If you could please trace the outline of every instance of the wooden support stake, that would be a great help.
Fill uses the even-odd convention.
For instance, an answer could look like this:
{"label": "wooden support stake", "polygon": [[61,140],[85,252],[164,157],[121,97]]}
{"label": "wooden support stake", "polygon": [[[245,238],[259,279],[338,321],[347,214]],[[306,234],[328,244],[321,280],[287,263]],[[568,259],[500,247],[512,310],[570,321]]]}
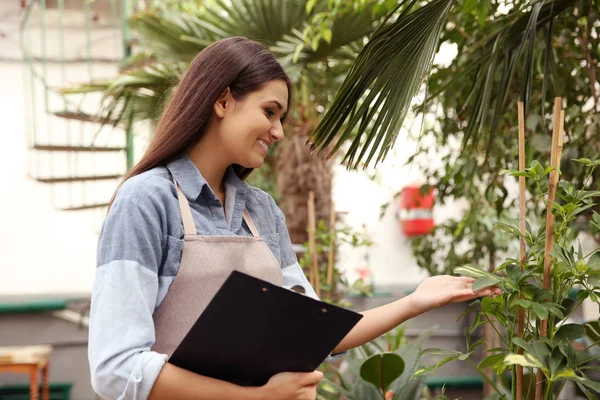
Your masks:
{"label": "wooden support stake", "polygon": [[[525,205],[526,183],[524,176],[519,176],[519,203],[520,207],[519,222],[520,234],[521,232],[519,259],[522,264],[526,262],[527,258],[526,253],[526,242],[525,238],[526,230],[526,209]],[[525,170],[525,125],[524,106],[523,102],[518,102],[518,137],[519,159],[519,171],[522,172]],[[522,400],[523,384],[523,367],[517,364],[516,369],[516,400]],[[524,330],[524,311],[522,307],[519,307],[518,318],[518,329],[517,334],[522,339]],[[523,348],[518,348],[518,354],[522,354]],[[520,268],[523,270],[523,264]]]}
{"label": "wooden support stake", "polygon": [[315,201],[314,192],[310,190],[309,194],[308,205],[308,224],[309,246],[311,260],[309,278],[310,282],[316,293],[320,296],[320,288],[319,275],[318,258],[316,242],[316,222]]}
{"label": "wooden support stake", "polygon": [[[549,176],[549,184],[546,217],[546,231],[544,261],[543,289],[550,289],[551,285],[550,275],[552,264],[552,258],[549,253],[553,250],[554,240],[554,215],[552,211],[556,196],[556,190],[559,178],[558,170],[559,172],[562,146],[562,138],[563,124],[560,120],[565,117],[562,111],[562,98],[556,96],[554,106],[554,115],[552,141],[551,160],[551,165],[554,169]],[[535,400],[542,400],[544,376],[541,370],[538,370],[536,382],[536,389]],[[547,319],[540,322],[540,336],[547,336]]]}
{"label": "wooden support stake", "polygon": [[[494,320],[486,316],[488,323],[483,325],[483,335],[486,341],[485,344],[485,351],[488,352],[494,348],[499,347],[499,344],[496,344],[496,330],[494,327]],[[490,382],[496,382],[496,376],[491,367],[482,372],[488,377],[484,380],[483,393],[485,399],[496,391]],[[491,249],[488,255],[489,259],[488,272],[494,273],[496,267],[495,264],[495,253]]]}
{"label": "wooden support stake", "polygon": [[330,289],[329,291],[328,298],[331,299],[333,298],[334,292],[335,287],[333,279],[334,265],[334,260],[336,240],[335,235],[335,227],[336,217],[334,204],[333,199],[330,204],[330,210],[329,233],[329,245],[328,258],[327,275],[326,282]]}

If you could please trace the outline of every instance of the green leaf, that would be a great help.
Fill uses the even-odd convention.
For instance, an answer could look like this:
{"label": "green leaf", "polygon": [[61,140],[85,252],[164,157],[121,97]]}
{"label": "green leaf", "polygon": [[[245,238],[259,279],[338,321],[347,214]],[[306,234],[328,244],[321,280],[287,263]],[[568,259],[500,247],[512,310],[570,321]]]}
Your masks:
{"label": "green leaf", "polygon": [[596,270],[600,270],[600,254],[599,252],[595,252],[589,259],[588,262],[588,266],[592,269]]}
{"label": "green leaf", "polygon": [[477,278],[472,287],[474,291],[478,291],[486,287],[492,286],[496,284],[500,281],[500,279],[494,276],[483,276],[478,278]]}
{"label": "green leaf", "polygon": [[306,11],[307,13],[311,13],[312,10],[316,4],[317,0],[308,0],[306,4]]}
{"label": "green leaf", "polygon": [[531,354],[534,353],[534,350],[530,343],[519,337],[513,337],[512,342],[520,347],[526,352]]}
{"label": "green leaf", "polygon": [[541,303],[542,307],[546,308],[548,311],[556,316],[560,319],[564,319],[564,315],[556,303],[544,302],[546,303]]}
{"label": "green leaf", "polygon": [[404,370],[404,362],[400,356],[394,353],[386,353],[382,354],[377,354],[369,358],[362,365],[360,371],[360,375],[363,380],[372,384],[376,387],[384,390],[396,379],[401,375]]}
{"label": "green leaf", "polygon": [[559,342],[558,346],[562,354],[564,354],[567,359],[572,360],[576,358],[576,354],[572,344],[570,341],[561,341],[563,342]]}
{"label": "green leaf", "polygon": [[518,282],[522,273],[520,267],[515,264],[510,263],[506,266],[505,270],[508,277],[513,280],[513,281]]}
{"label": "green leaf", "polygon": [[589,291],[585,290],[580,290],[577,294],[577,299],[578,301],[582,301],[589,297],[590,293]]}
{"label": "green leaf", "polygon": [[552,352],[550,358],[550,369],[551,375],[555,375],[560,370],[565,368],[567,361],[563,354],[561,352],[558,346],[552,350]]}
{"label": "green leaf", "polygon": [[524,355],[512,354],[505,356],[504,363],[508,365],[520,365],[524,367],[539,368],[543,367],[541,363],[534,357],[530,354],[526,353]]}
{"label": "green leaf", "polygon": [[463,7],[463,11],[464,13],[468,13],[475,9],[476,6],[478,1],[476,0],[466,0]]}
{"label": "green leaf", "polygon": [[419,377],[427,374],[433,371],[450,362],[458,359],[463,353],[456,351],[446,350],[442,350],[438,348],[429,348],[422,351],[421,355],[445,356],[436,363],[436,365],[422,368],[415,372],[415,377]]}
{"label": "green leaf", "polygon": [[575,306],[578,303],[573,299],[571,299],[567,297],[568,298],[565,298],[561,304],[564,310],[564,313],[569,314]]}
{"label": "green leaf", "polygon": [[541,305],[540,303],[534,303],[536,302],[532,303],[532,307],[534,312],[539,319],[544,320],[548,318],[548,310]]}
{"label": "green leaf", "polygon": [[477,12],[477,19],[480,26],[481,27],[485,26],[484,25],[489,12],[489,0],[479,0],[478,4],[479,6]]}
{"label": "green leaf", "polygon": [[593,276],[589,276],[587,282],[595,288],[600,288],[600,279],[597,277]]}
{"label": "green leaf", "polygon": [[536,135],[532,138],[531,143],[532,147],[537,151],[543,153],[547,153],[550,151],[551,147],[551,138],[547,135],[540,134]]}
{"label": "green leaf", "polygon": [[565,324],[554,334],[554,339],[558,341],[563,340],[567,340],[569,341],[578,339],[586,335],[586,331],[585,327],[579,324]]}
{"label": "green leaf", "polygon": [[446,356],[453,356],[457,357],[463,353],[457,351],[451,350],[445,350],[437,348],[426,348],[428,349],[424,349],[421,353],[423,355]]}
{"label": "green leaf", "polygon": [[332,38],[332,30],[328,28],[329,29],[325,29],[322,33],[323,39],[329,44],[331,44]]}
{"label": "green leaf", "polygon": [[320,34],[316,34],[313,38],[311,42],[311,47],[313,51],[317,51],[318,47],[319,49],[319,45],[322,35]]}
{"label": "green leaf", "polygon": [[489,277],[493,279],[498,279],[496,276],[479,268],[475,267],[471,265],[467,264],[468,265],[457,267],[452,271],[456,274],[464,276],[476,278],[485,277]]}
{"label": "green leaf", "polygon": [[523,307],[523,308],[527,309],[532,307],[532,303],[531,301],[517,298],[513,298],[515,299],[511,300],[510,305],[511,308],[517,306]]}
{"label": "green leaf", "polygon": [[594,342],[600,342],[600,321],[593,321],[589,322],[586,322],[584,325],[586,332],[587,336]]}
{"label": "green leaf", "polygon": [[505,354],[494,354],[487,357],[483,360],[481,361],[477,367],[477,370],[480,371],[493,366],[499,363],[503,363],[506,356]]}
{"label": "green leaf", "polygon": [[559,376],[564,378],[565,379],[573,381],[581,384],[585,386],[598,392],[600,392],[600,384],[599,382],[595,382],[586,377],[577,376],[573,376],[574,374],[573,372],[573,375],[569,374],[570,375],[566,376],[559,374]]}
{"label": "green leaf", "polygon": [[441,32],[447,21],[446,15],[454,2],[448,0],[434,0],[412,10],[416,1],[406,2],[410,5],[403,8],[397,18],[390,18],[387,23],[381,23],[356,58],[349,72],[346,76],[331,105],[310,138],[311,144],[315,150],[328,149],[330,157],[351,140],[342,162],[351,168],[366,167],[373,161],[377,163],[384,160],[397,138],[414,96],[417,94],[429,72],[433,57],[437,50]]}

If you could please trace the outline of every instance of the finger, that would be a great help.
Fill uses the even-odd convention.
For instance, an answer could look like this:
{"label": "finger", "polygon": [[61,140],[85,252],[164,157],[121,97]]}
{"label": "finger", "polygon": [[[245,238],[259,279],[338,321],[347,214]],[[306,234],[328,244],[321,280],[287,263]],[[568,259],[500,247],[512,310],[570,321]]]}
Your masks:
{"label": "finger", "polygon": [[503,294],[503,292],[500,288],[494,287],[488,287],[475,292],[476,296],[495,296]]}
{"label": "finger", "polygon": [[475,282],[476,279],[471,277],[459,276],[455,276],[451,278],[453,278],[457,281],[469,283],[471,283]]}
{"label": "finger", "polygon": [[314,372],[305,374],[305,377],[302,382],[303,386],[309,386],[318,384],[323,377],[323,373],[320,371],[312,371]]}

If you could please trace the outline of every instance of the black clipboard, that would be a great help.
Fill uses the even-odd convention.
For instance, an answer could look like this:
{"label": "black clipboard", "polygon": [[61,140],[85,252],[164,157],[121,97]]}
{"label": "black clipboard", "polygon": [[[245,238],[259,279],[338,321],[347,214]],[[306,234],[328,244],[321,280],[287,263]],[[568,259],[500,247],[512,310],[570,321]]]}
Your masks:
{"label": "black clipboard", "polygon": [[233,271],[197,320],[170,358],[170,363],[190,371],[243,386],[262,386],[274,375],[281,372],[310,372],[315,370],[363,316],[358,313],[310,298],[237,271]]}

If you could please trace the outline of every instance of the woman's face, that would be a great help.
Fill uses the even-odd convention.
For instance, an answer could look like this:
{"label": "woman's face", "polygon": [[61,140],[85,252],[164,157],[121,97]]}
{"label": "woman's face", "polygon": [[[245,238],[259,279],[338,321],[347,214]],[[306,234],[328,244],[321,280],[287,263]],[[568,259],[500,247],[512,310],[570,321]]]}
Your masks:
{"label": "woman's face", "polygon": [[268,82],[259,90],[250,93],[240,100],[235,100],[229,91],[215,103],[215,112],[220,119],[219,130],[219,137],[232,162],[246,168],[257,168],[261,166],[270,146],[283,138],[282,121],[287,111],[288,90],[285,82],[281,80]]}

